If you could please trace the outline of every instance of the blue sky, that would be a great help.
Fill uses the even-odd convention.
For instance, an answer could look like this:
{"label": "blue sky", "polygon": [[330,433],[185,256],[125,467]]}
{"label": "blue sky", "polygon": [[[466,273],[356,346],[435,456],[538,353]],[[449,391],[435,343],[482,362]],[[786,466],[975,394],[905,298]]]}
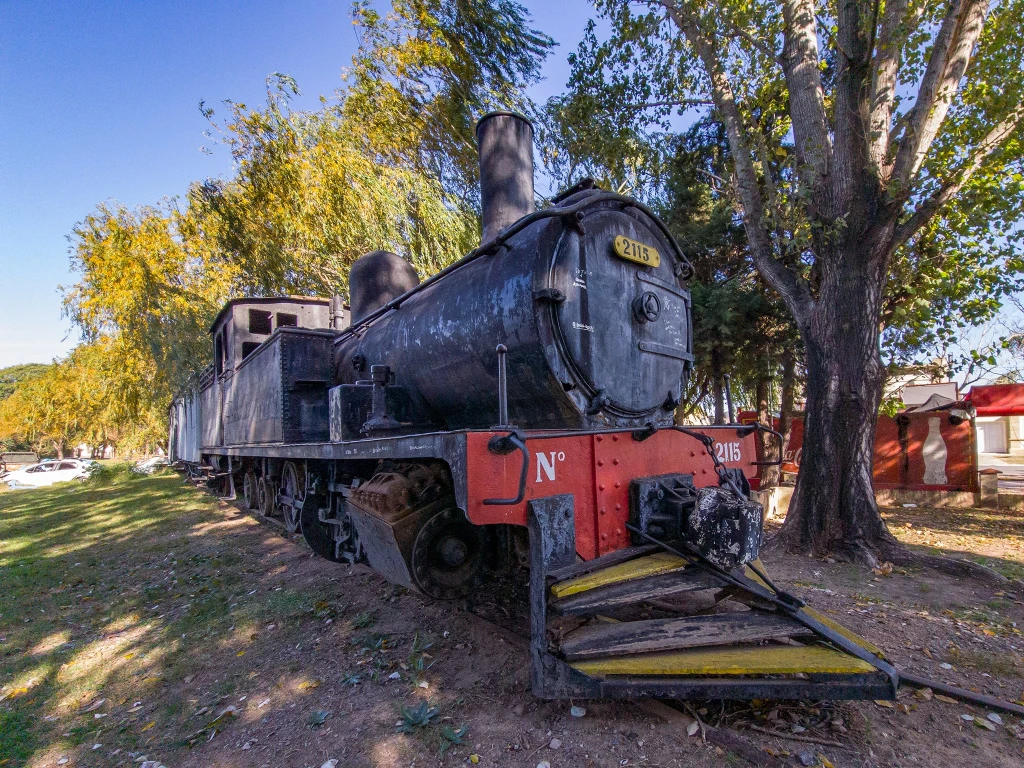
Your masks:
{"label": "blue sky", "polygon": [[[59,287],[75,281],[69,270],[67,234],[98,202],[114,199],[134,207],[182,194],[192,180],[230,174],[230,157],[223,149],[204,154],[206,122],[197,108],[201,99],[215,105],[226,98],[255,104],[263,100],[265,77],[275,71],[295,76],[303,93],[296,106],[315,107],[319,94],[330,95],[341,83],[340,75],[357,47],[347,0],[172,2],[72,2],[0,0],[0,367],[25,362],[45,362],[70,350],[78,340],[68,321],[62,318]],[[547,63],[545,80],[534,95],[542,99],[561,90],[568,74],[566,54],[575,48],[591,10],[584,0],[541,2],[527,1],[537,26],[563,43]]]}
{"label": "blue sky", "polygon": [[[295,76],[303,93],[296,106],[315,108],[320,94],[329,95],[341,85],[341,73],[357,46],[347,0],[296,0],[286,3],[257,0],[178,0],[59,2],[52,0],[0,0],[0,367],[25,362],[46,362],[69,351],[79,339],[62,316],[59,286],[75,282],[69,270],[67,234],[99,201],[117,200],[131,206],[156,203],[165,197],[181,195],[192,180],[231,174],[230,156],[221,148],[204,155],[206,121],[197,109],[200,99],[215,106],[225,98],[254,104],[263,101],[265,77],[275,71]],[[561,43],[544,66],[545,79],[531,94],[539,101],[562,91],[568,76],[567,54],[575,49],[592,10],[587,0],[523,0],[540,28]],[[964,335],[969,344],[984,331],[979,328]],[[1006,317],[1019,322],[1021,313],[1009,311]]]}

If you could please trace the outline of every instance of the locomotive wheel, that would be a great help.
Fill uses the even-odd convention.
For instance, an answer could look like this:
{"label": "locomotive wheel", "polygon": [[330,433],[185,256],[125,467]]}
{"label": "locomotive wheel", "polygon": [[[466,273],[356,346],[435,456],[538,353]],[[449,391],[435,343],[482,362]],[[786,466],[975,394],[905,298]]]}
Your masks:
{"label": "locomotive wheel", "polygon": [[412,576],[418,587],[426,594],[439,599],[455,599],[466,596],[473,586],[484,564],[486,544],[484,533],[480,527],[472,525],[459,508],[449,507],[432,516],[420,529],[413,544],[411,563]]}
{"label": "locomotive wheel", "polygon": [[[300,518],[302,536],[313,551],[321,557],[334,562],[342,562],[336,555],[336,550],[334,538],[333,526],[320,521],[319,516],[318,505],[307,504],[302,507]],[[350,530],[350,524],[345,527]]]}
{"label": "locomotive wheel", "polygon": [[254,471],[251,469],[245,472],[243,482],[243,498],[246,509],[251,510],[256,510],[259,504],[258,481]]}
{"label": "locomotive wheel", "polygon": [[261,477],[258,481],[257,486],[258,512],[264,517],[268,517],[272,516],[275,510],[275,492],[273,483],[265,477]]}
{"label": "locomotive wheel", "polygon": [[299,528],[302,503],[305,493],[305,480],[304,471],[293,462],[286,462],[283,467],[281,482],[281,495],[292,501],[281,503],[281,510],[286,530],[290,533],[294,533]]}

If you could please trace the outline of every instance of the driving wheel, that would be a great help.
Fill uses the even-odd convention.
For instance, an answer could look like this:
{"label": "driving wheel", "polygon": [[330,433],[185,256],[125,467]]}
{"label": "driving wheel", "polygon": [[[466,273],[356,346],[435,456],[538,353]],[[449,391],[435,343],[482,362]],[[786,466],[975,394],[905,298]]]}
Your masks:
{"label": "driving wheel", "polygon": [[258,504],[258,510],[261,516],[266,517],[272,516],[275,510],[275,491],[273,483],[265,477],[260,477],[257,484]]}
{"label": "driving wheel", "polygon": [[243,482],[243,498],[246,509],[251,510],[257,509],[259,505],[258,486],[258,481],[254,471],[251,469],[245,472]]}
{"label": "driving wheel", "polygon": [[484,533],[481,528],[470,523],[463,512],[456,507],[449,507],[432,516],[420,529],[414,542],[411,561],[413,578],[417,585],[424,593],[439,599],[456,599],[468,595],[484,565],[486,544]]}
{"label": "driving wheel", "polygon": [[301,511],[305,493],[305,478],[303,469],[292,462],[286,462],[283,467],[281,480],[280,497],[280,505],[285,527],[289,533],[293,533],[299,528]]}

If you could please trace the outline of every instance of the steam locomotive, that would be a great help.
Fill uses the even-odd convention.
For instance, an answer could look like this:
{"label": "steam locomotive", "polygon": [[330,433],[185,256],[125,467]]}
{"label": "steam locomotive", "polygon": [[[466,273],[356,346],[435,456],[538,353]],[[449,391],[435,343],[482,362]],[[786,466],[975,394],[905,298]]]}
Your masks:
{"label": "steam locomotive", "polygon": [[814,613],[771,582],[758,561],[763,516],[744,475],[753,465],[753,427],[676,426],[675,413],[694,361],[688,280],[693,269],[663,223],[642,203],[584,181],[536,209],[533,184],[533,125],[520,115],[495,111],[477,123],[483,230],[480,247],[421,283],[408,261],[382,250],[363,255],[350,268],[349,300],[294,297],[231,300],[211,326],[215,359],[194,388],[171,404],[171,457],[263,516],[280,516],[289,532],[299,531],[316,554],[334,561],[365,562],[390,581],[439,599],[464,598],[488,578],[497,563],[528,566],[534,690],[539,697],[819,698],[895,696],[896,677],[866,642]]}

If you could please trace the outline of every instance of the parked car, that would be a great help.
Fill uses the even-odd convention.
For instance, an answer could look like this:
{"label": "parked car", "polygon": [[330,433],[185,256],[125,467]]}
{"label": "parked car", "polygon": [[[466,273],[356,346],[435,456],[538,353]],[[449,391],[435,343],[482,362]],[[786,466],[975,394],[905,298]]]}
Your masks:
{"label": "parked car", "polygon": [[7,474],[3,479],[12,489],[49,486],[56,483],[79,479],[84,479],[88,477],[95,463],[87,460],[71,459],[57,459],[55,460],[46,460]]}
{"label": "parked car", "polygon": [[151,474],[159,468],[170,466],[169,460],[163,456],[152,456],[154,457],[140,461],[134,466],[133,471],[144,474]]}
{"label": "parked car", "polygon": [[0,452],[0,479],[2,479],[11,472],[16,471],[28,465],[36,464],[39,460],[37,454],[33,452],[23,452],[12,451],[8,452]]}

